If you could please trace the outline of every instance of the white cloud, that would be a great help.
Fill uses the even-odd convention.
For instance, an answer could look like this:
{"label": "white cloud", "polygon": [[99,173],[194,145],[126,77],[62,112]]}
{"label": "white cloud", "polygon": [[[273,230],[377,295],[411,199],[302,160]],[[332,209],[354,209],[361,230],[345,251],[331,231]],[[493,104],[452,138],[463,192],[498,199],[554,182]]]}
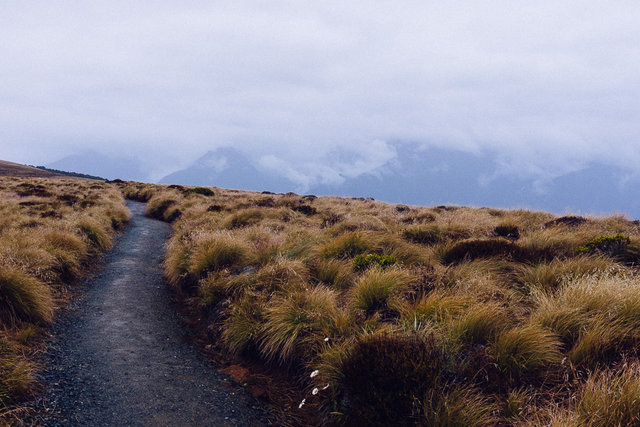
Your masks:
{"label": "white cloud", "polygon": [[[44,163],[85,148],[112,154],[126,152],[150,164],[154,176],[185,165],[210,149],[228,144],[261,157],[264,165],[304,165],[304,174],[292,167],[281,169],[302,184],[312,179],[333,182],[354,174],[367,172],[395,157],[389,145],[379,141],[413,141],[417,144],[499,154],[503,172],[553,177],[595,160],[640,172],[640,49],[640,4],[631,1],[611,2],[597,1],[535,2],[496,0],[483,2],[381,1],[373,3],[365,1],[304,3],[290,1],[213,3],[159,1],[152,4],[117,1],[73,2],[10,2],[3,5],[0,26],[0,157],[31,163]],[[353,162],[334,162],[337,150],[360,154]]]}

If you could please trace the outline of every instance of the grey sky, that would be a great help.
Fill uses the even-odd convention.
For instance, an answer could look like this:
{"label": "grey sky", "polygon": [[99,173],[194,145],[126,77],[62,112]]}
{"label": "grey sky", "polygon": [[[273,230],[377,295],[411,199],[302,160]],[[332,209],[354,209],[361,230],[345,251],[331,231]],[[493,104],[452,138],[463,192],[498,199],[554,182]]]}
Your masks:
{"label": "grey sky", "polygon": [[[321,1],[148,2],[80,1],[3,1],[0,25],[0,158],[40,165],[88,149],[111,155],[139,156],[156,178],[185,166],[208,150],[231,145],[256,157],[263,166],[280,170],[299,181],[334,180],[337,172],[353,174],[371,169],[395,157],[394,141],[488,153],[500,160],[500,173],[533,176],[543,180],[581,168],[594,161],[626,168],[631,175],[640,173],[640,3],[633,1],[374,1]],[[335,161],[337,151],[357,159],[343,164]]]}

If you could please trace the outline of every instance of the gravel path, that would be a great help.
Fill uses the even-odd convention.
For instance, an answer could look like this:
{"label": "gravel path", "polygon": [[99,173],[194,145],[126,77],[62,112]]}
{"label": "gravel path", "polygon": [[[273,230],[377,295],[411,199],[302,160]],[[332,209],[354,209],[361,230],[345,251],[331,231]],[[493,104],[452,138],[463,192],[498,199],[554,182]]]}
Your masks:
{"label": "gravel path", "polygon": [[105,264],[95,276],[88,280],[83,294],[53,327],[54,339],[46,357],[45,370],[41,372],[41,379],[47,389],[46,395],[36,405],[40,413],[33,422],[39,425],[144,426],[231,425],[256,426],[266,424],[265,413],[242,388],[234,387],[227,376],[221,374],[187,342],[186,331],[174,309],[163,278],[160,265],[170,229],[167,224],[143,217],[144,204],[127,202],[133,216],[130,226],[118,239],[113,250],[106,255]]}

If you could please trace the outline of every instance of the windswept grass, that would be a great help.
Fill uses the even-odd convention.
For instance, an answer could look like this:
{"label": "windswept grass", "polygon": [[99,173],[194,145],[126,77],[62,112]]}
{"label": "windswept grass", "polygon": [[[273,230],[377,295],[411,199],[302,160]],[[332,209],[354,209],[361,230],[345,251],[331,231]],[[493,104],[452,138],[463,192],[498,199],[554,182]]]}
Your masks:
{"label": "windswept grass", "polygon": [[[367,199],[268,194],[213,188],[208,196],[181,186],[146,186],[134,183],[125,185],[124,192],[138,198],[150,193],[149,213],[173,224],[174,231],[165,258],[165,273],[170,283],[178,289],[213,347],[288,375],[292,386],[281,395],[303,388],[296,397],[303,409],[288,409],[295,415],[317,408],[321,418],[308,424],[343,425],[614,425],[633,424],[633,388],[640,341],[640,274],[640,225],[623,217],[558,217],[542,212],[447,206],[427,207],[391,205]],[[600,408],[598,402],[615,398],[627,403]],[[161,216],[153,213],[164,204],[169,205]],[[179,219],[171,218],[170,210],[180,211]],[[604,397],[605,383],[611,392]],[[602,411],[602,421],[593,415]]]}
{"label": "windswept grass", "polygon": [[39,331],[52,321],[58,308],[64,304],[68,288],[89,269],[94,258],[110,248],[115,231],[122,228],[130,217],[119,188],[114,185],[73,178],[48,178],[44,179],[0,177],[0,406],[0,415],[31,393],[35,382],[33,372],[36,366],[30,361],[41,338]]}

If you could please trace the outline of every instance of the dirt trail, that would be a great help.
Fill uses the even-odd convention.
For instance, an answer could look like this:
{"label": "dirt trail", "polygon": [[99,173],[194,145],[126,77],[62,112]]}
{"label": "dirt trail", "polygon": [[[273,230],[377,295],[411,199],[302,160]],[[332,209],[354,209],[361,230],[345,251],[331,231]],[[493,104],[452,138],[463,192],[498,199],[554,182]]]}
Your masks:
{"label": "dirt trail", "polygon": [[47,355],[46,366],[40,377],[48,390],[46,396],[37,405],[43,413],[34,422],[41,425],[142,425],[151,426],[216,425],[265,425],[265,412],[252,404],[252,399],[243,390],[233,386],[227,376],[221,374],[188,343],[179,317],[174,310],[162,276],[160,265],[170,230],[168,225],[143,216],[144,204],[128,202],[133,217],[130,226],[118,240],[114,248],[105,258],[105,264],[97,275],[88,281],[84,294],[53,328],[54,341]]}

